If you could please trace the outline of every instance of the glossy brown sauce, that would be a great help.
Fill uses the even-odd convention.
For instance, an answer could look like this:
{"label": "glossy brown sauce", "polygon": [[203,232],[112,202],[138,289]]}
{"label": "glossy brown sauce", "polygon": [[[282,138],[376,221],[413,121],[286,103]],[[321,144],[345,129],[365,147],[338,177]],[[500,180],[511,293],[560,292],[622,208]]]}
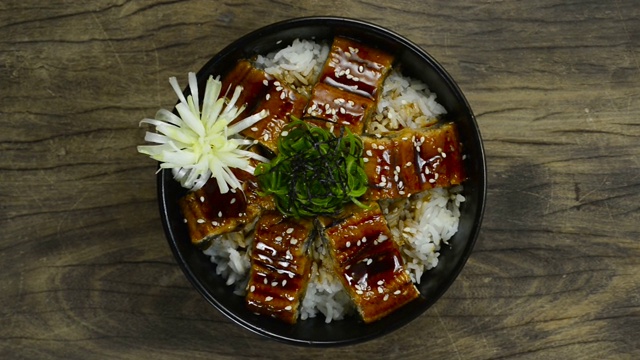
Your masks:
{"label": "glossy brown sauce", "polygon": [[312,222],[308,220],[297,220],[285,218],[280,214],[274,211],[263,214],[256,225],[254,242],[251,255],[252,264],[250,277],[248,281],[246,302],[249,309],[255,312],[276,317],[288,322],[295,322],[299,302],[309,280],[311,261],[307,252],[308,243],[314,232],[314,227]]}
{"label": "glossy brown sauce", "polygon": [[[249,138],[258,140],[261,144],[273,152],[277,152],[277,142],[284,127],[291,122],[291,115],[301,119],[308,100],[303,96],[291,88],[283,85],[278,80],[268,80],[266,85],[267,89],[266,93],[258,102],[252,113],[257,113],[263,110],[269,111],[267,117],[261,120],[249,128],[244,130],[241,134]],[[259,93],[254,96],[259,96]]]}
{"label": "glossy brown sauce", "polygon": [[461,151],[454,124],[449,123],[423,130],[416,130],[406,129],[392,133],[389,137],[379,138],[369,136],[364,138],[365,173],[367,174],[370,189],[369,198],[373,200],[405,197],[435,187],[447,187],[460,184],[465,178]]}
{"label": "glossy brown sauce", "polygon": [[334,39],[327,63],[323,70],[319,81],[334,87],[342,89],[367,98],[372,100],[376,100],[378,91],[393,61],[393,57],[383,52],[373,48],[364,46],[354,41],[339,37]]}
{"label": "glossy brown sauce", "polygon": [[305,112],[305,116],[312,117],[309,121],[319,126],[332,129],[335,134],[339,134],[340,128],[345,126],[349,128],[352,133],[359,134],[363,132],[365,122],[369,119],[374,107],[374,102],[367,98],[350,93],[338,88],[327,85],[319,82],[313,89],[311,98]]}

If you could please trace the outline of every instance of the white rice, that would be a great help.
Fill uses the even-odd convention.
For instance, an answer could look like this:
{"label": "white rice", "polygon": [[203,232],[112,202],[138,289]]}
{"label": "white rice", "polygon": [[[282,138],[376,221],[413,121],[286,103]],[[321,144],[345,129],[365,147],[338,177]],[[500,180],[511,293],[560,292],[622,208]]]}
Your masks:
{"label": "white rice", "polygon": [[311,87],[316,81],[328,56],[330,48],[327,44],[319,44],[312,41],[296,39],[289,45],[279,51],[270,53],[264,56],[258,55],[254,62],[255,66],[262,69],[268,74],[273,76],[280,81],[294,88],[304,94],[310,94]]}
{"label": "white rice", "polygon": [[325,318],[325,322],[328,323],[334,320],[341,320],[347,315],[353,312],[355,308],[352,302],[339,279],[331,268],[331,261],[324,243],[320,237],[316,237],[311,247],[311,254],[313,261],[309,283],[300,308],[300,319],[303,320],[316,317],[318,313],[322,313]]}
{"label": "white rice", "polygon": [[389,226],[396,242],[399,246],[405,262],[405,267],[414,283],[419,283],[424,272],[437,266],[442,244],[448,244],[448,240],[457,232],[460,214],[459,207],[464,198],[459,192],[462,188],[451,189],[435,188],[415,195],[408,199],[395,202],[381,202]]}
{"label": "white rice", "polygon": [[436,102],[436,94],[430,92],[429,88],[421,81],[403,76],[398,70],[393,69],[385,81],[383,87],[377,106],[377,111],[373,118],[369,123],[367,129],[367,133],[382,133],[403,128],[423,128],[434,124],[439,116],[446,114],[446,110],[443,106]]}
{"label": "white rice", "polygon": [[[441,248],[457,233],[460,214],[459,206],[466,199],[460,194],[462,186],[451,189],[435,188],[402,200],[380,202],[394,239],[399,247],[405,263],[406,270],[413,282],[418,283],[425,272],[437,266]],[[435,101],[436,97],[423,82],[405,77],[397,70],[393,70],[385,81],[378,103],[377,110],[367,129],[367,133],[382,133],[403,128],[422,128],[434,124],[446,110]],[[305,320],[323,314],[326,323],[338,320],[355,311],[355,307],[346,291],[331,267],[331,261],[321,239],[317,236],[311,247],[311,255],[314,261],[311,272],[311,277],[300,307],[300,319]],[[329,46],[305,40],[295,40],[292,44],[276,52],[257,57],[254,64],[281,81],[308,95],[320,72],[329,53]],[[234,293],[242,296],[246,294],[246,288],[250,266],[250,250],[253,239],[252,226],[247,226],[244,231],[223,235],[213,241],[211,247],[204,251],[216,265],[216,273],[226,279],[227,285],[234,285]]]}

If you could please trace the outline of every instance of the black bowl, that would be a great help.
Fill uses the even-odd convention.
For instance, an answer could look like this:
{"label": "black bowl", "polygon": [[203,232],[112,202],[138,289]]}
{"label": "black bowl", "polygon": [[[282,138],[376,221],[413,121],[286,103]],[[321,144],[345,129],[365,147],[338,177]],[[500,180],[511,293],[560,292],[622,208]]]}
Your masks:
{"label": "black bowl", "polygon": [[366,341],[394,331],[418,317],[440,298],[460,272],[471,252],[479,231],[484,209],[486,186],[486,172],[483,146],[475,118],[463,94],[448,73],[426,52],[411,42],[395,33],[376,25],[357,20],[332,17],[313,17],[288,20],[264,27],[240,38],[214,56],[197,74],[201,86],[209,75],[221,75],[229,71],[239,58],[250,58],[257,54],[267,54],[298,38],[321,40],[340,35],[352,38],[395,54],[397,63],[401,64],[404,75],[423,80],[437,96],[437,100],[449,111],[445,118],[456,123],[466,155],[465,168],[469,178],[464,184],[463,194],[467,200],[462,204],[459,230],[450,241],[451,247],[443,246],[439,265],[424,274],[418,287],[422,296],[398,311],[372,324],[365,324],[355,317],[326,324],[323,316],[289,325],[267,317],[254,315],[245,308],[243,298],[233,294],[231,287],[225,285],[224,280],[215,274],[214,266],[202,252],[190,243],[189,236],[177,203],[178,198],[185,194],[185,190],[173,179],[170,171],[161,171],[158,176],[158,191],[161,216],[168,241],[177,261],[192,284],[208,302],[232,320],[249,330],[264,336],[296,345],[329,346],[344,345]]}

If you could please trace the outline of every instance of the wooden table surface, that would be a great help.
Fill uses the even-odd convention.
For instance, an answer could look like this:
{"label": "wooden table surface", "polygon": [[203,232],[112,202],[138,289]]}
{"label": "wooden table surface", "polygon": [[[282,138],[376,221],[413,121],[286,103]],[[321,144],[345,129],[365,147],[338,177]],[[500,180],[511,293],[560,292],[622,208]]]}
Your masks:
{"label": "wooden table surface", "polygon": [[[0,4],[0,359],[76,358],[154,359],[317,358],[369,359],[376,358],[431,359],[567,359],[640,358],[640,4],[635,0],[431,1],[404,0],[324,1],[149,1],[103,0],[87,2],[7,0]],[[466,267],[444,297],[416,321],[385,337],[359,345],[328,349],[301,349],[263,338],[240,328],[210,306],[191,286],[174,260],[163,234],[156,198],[155,163],[135,151],[145,135],[137,122],[162,107],[170,108],[176,100],[167,80],[172,75],[184,81],[187,72],[197,70],[214,54],[239,36],[275,21],[309,15],[344,15],[377,23],[408,37],[438,59],[460,85],[476,114],[484,140],[489,172],[486,214],[477,245]]]}

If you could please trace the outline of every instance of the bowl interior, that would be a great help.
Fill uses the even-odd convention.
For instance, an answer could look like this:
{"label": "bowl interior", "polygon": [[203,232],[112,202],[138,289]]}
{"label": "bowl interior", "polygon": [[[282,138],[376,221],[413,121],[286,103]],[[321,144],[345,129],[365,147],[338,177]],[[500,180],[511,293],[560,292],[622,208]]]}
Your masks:
{"label": "bowl interior", "polygon": [[469,256],[478,233],[483,213],[486,188],[486,174],[483,147],[475,119],[467,102],[458,87],[447,73],[431,56],[409,41],[390,31],[368,23],[344,18],[316,17],[289,20],[259,29],[239,39],[214,56],[197,74],[201,87],[209,75],[223,75],[233,67],[238,59],[252,57],[257,54],[265,54],[278,49],[298,38],[330,41],[335,36],[346,36],[396,54],[396,66],[400,65],[404,75],[420,79],[428,85],[431,91],[437,94],[437,101],[447,109],[446,119],[456,122],[466,155],[465,166],[468,178],[464,184],[463,194],[467,200],[462,204],[459,230],[450,241],[451,247],[444,246],[441,252],[439,265],[424,274],[418,287],[422,297],[376,323],[366,325],[355,317],[326,324],[323,316],[302,321],[293,326],[262,316],[258,316],[246,310],[242,297],[234,295],[231,287],[226,286],[223,279],[215,274],[214,266],[202,252],[191,244],[176,201],[187,192],[172,177],[170,171],[161,171],[158,176],[159,202],[162,220],[170,246],[179,264],[187,277],[206,300],[235,322],[256,333],[293,344],[322,346],[341,345],[364,341],[390,332],[406,324],[424,312],[441,296],[455,279]]}

